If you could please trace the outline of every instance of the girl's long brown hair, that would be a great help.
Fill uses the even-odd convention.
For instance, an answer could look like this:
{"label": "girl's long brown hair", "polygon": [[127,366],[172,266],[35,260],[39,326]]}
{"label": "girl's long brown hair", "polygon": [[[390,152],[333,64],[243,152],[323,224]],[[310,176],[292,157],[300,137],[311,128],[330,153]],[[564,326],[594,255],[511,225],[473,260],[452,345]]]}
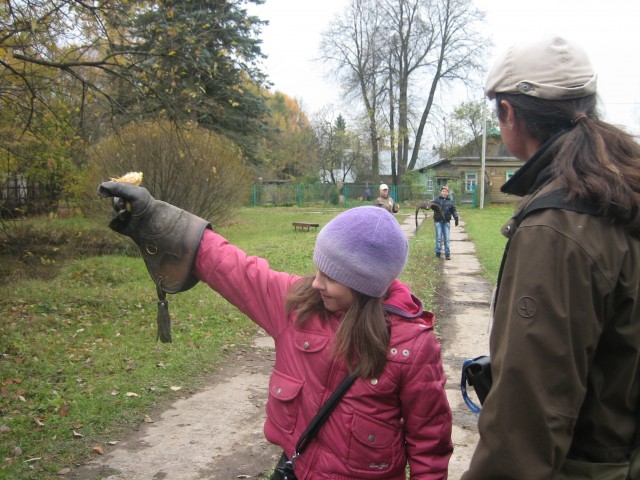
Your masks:
{"label": "girl's long brown hair", "polygon": [[504,119],[505,111],[500,101],[506,100],[513,106],[517,119],[521,120],[528,134],[542,144],[557,133],[566,130],[566,137],[552,164],[552,176],[563,178],[569,191],[568,200],[577,198],[596,207],[599,213],[617,223],[626,224],[628,230],[636,236],[640,235],[639,222],[635,222],[640,202],[640,146],[629,133],[599,119],[596,105],[597,99],[596,94],[577,99],[561,100],[547,100],[520,94],[496,94],[497,113],[500,119]]}
{"label": "girl's long brown hair", "polygon": [[[362,378],[371,378],[380,376],[386,364],[389,341],[389,331],[386,317],[382,304],[382,299],[372,297],[353,291],[354,301],[350,307],[344,314],[337,331],[333,347],[332,354],[342,358],[347,363],[351,372]],[[296,326],[303,326],[315,313],[325,319],[330,315],[324,307],[319,292],[311,286],[314,276],[300,278],[291,288],[286,299],[286,308],[288,313],[296,312]]]}

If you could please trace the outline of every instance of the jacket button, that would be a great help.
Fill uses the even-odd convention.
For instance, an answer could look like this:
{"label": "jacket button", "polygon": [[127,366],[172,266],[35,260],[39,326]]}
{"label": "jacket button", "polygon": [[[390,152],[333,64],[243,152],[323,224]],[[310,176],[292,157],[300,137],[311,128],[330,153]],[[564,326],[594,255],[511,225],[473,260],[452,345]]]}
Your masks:
{"label": "jacket button", "polygon": [[279,388],[276,390],[276,394],[280,394],[281,392],[281,388]]}
{"label": "jacket button", "polygon": [[310,344],[309,343],[308,341],[305,341],[303,345],[303,347],[305,350],[309,349]]}
{"label": "jacket button", "polygon": [[397,354],[397,350],[396,348],[392,348],[390,351],[392,355],[396,355]]}
{"label": "jacket button", "polygon": [[371,384],[373,385],[377,385],[378,383],[378,379],[376,378],[372,378],[370,381]]}
{"label": "jacket button", "polygon": [[368,439],[372,444],[375,440],[375,435],[371,435],[373,434],[369,435]]}
{"label": "jacket button", "polygon": [[409,356],[410,354],[409,350],[405,350],[407,349],[403,350],[402,354],[404,355],[402,356]]}

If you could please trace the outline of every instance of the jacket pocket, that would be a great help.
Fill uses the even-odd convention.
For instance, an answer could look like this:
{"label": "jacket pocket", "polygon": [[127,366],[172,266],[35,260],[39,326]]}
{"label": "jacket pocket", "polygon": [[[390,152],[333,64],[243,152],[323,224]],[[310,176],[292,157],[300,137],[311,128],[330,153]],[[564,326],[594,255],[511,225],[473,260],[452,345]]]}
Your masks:
{"label": "jacket pocket", "polygon": [[305,353],[314,353],[321,352],[327,346],[329,339],[328,335],[324,333],[302,330],[298,330],[294,332],[293,339],[296,349]]}
{"label": "jacket pocket", "polygon": [[384,423],[360,414],[356,412],[352,418],[347,461],[349,469],[364,472],[386,472],[395,467],[399,460],[398,455],[401,433],[399,429],[395,429]]}
{"label": "jacket pocket", "polygon": [[285,432],[292,433],[295,427],[301,397],[301,393],[304,382],[295,378],[289,376],[274,369],[270,379],[268,400],[266,407],[266,413],[270,420]]}

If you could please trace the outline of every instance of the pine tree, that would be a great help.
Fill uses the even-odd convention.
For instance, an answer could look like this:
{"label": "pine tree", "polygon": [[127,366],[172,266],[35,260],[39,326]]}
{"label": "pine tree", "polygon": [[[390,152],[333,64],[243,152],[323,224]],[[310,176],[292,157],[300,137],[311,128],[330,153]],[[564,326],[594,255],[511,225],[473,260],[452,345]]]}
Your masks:
{"label": "pine tree", "polygon": [[254,16],[250,16],[243,4],[262,4],[265,0],[161,0],[156,6],[139,15],[135,20],[132,34],[142,40],[136,50],[148,54],[146,70],[153,75],[146,79],[154,95],[145,99],[143,110],[146,115],[155,115],[162,110],[171,120],[190,120],[205,128],[218,132],[236,142],[250,159],[255,160],[255,139],[264,133],[263,117],[269,112],[259,90],[266,85],[266,77],[257,64],[263,56],[258,35],[265,22]]}

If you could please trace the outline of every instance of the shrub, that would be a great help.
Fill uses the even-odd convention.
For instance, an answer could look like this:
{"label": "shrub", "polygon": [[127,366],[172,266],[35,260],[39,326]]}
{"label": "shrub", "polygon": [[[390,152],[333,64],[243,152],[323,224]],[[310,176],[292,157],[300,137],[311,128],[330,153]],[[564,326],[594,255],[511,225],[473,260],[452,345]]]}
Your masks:
{"label": "shrub", "polygon": [[[177,125],[168,121],[150,121],[130,125],[120,134],[107,137],[95,145],[90,161],[87,190],[92,199],[97,198],[96,191],[99,182],[114,177],[118,177],[130,171],[140,171],[144,173],[143,185],[157,199],[162,200],[211,221],[215,225],[221,225],[248,199],[253,176],[244,165],[244,159],[239,148],[229,140],[219,135],[193,125]],[[89,211],[93,200],[84,207]],[[104,208],[97,207],[104,213]]]}

